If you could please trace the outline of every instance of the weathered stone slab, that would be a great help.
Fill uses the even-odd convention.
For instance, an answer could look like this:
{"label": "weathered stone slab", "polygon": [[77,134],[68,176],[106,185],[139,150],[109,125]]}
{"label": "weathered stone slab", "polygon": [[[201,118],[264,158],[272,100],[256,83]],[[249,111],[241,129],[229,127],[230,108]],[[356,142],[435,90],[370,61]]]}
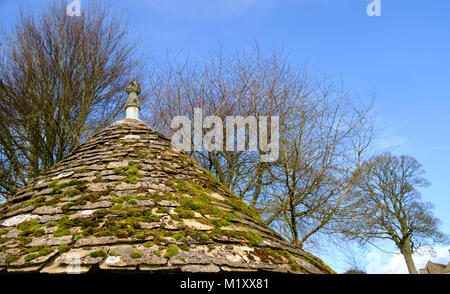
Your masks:
{"label": "weathered stone slab", "polygon": [[13,273],[33,273],[39,271],[39,270],[41,267],[41,265],[33,266],[31,266],[15,268],[11,267],[8,268],[7,271]]}
{"label": "weathered stone slab", "polygon": [[95,257],[91,257],[91,253],[102,250],[102,248],[91,248],[90,250],[86,250],[81,248],[73,249],[65,253],[64,253],[55,260],[55,264],[68,265],[91,265],[99,263],[105,258],[101,256]]}
{"label": "weathered stone slab", "polygon": [[129,166],[129,165],[128,161],[120,161],[118,162],[110,162],[107,167],[107,169],[110,169],[121,168]]}
{"label": "weathered stone slab", "polygon": [[[114,252],[119,256],[110,256],[106,259],[105,264],[111,267],[122,267],[126,266],[147,265],[163,265],[167,264],[167,259],[160,256],[155,252],[159,249],[156,246],[148,248],[141,245],[119,245],[111,247],[109,253]],[[132,256],[133,253],[139,253],[141,257],[133,258]]]}
{"label": "weathered stone slab", "polygon": [[211,258],[215,264],[220,265],[226,265],[232,267],[245,268],[249,267],[247,263],[243,257],[239,253],[237,246],[227,245],[220,245],[222,246],[217,246],[212,250],[207,251],[205,254]]}
{"label": "weathered stone slab", "polygon": [[190,265],[184,266],[180,269],[184,272],[199,273],[213,273],[220,272],[220,268],[217,266],[213,264],[209,264],[211,265]]}
{"label": "weathered stone slab", "polygon": [[112,203],[109,201],[99,201],[97,202],[89,202],[83,205],[76,206],[72,206],[71,209],[74,210],[92,210],[102,208],[108,208],[112,206]]}
{"label": "weathered stone slab", "polygon": [[169,230],[177,230],[181,228],[179,224],[171,219],[169,216],[163,216],[160,221],[161,228]]}
{"label": "weathered stone slab", "polygon": [[221,195],[217,193],[213,192],[214,193],[209,194],[210,196],[216,199],[221,201],[225,201],[227,199]]}
{"label": "weathered stone slab", "polygon": [[59,237],[55,237],[52,235],[46,235],[39,237],[35,238],[29,243],[24,246],[28,247],[32,247],[41,245],[44,246],[58,246],[64,244],[70,244],[72,240],[72,236],[70,235]]}
{"label": "weathered stone slab", "polygon": [[[281,256],[272,256],[266,252],[262,252],[262,250],[248,247],[244,246],[236,246],[236,250],[242,257],[245,261],[251,268],[264,269],[272,269],[278,267],[283,261],[288,262],[287,260],[281,258]],[[254,251],[256,250],[261,250],[261,252]]]}
{"label": "weathered stone slab", "polygon": [[193,230],[206,231],[210,231],[214,229],[214,227],[210,225],[208,225],[192,219],[182,219],[183,223],[189,228]]}
{"label": "weathered stone slab", "polygon": [[30,212],[34,209],[34,205],[30,205],[22,208],[11,211],[5,214],[5,217],[12,217],[17,215],[22,214],[29,212]]}
{"label": "weathered stone slab", "polygon": [[100,192],[108,190],[108,188],[113,187],[110,184],[106,183],[89,183],[88,185],[88,189],[91,191],[96,192]]}
{"label": "weathered stone slab", "polygon": [[150,207],[154,207],[155,205],[155,203],[151,200],[137,200],[137,205],[139,206]]}
{"label": "weathered stone slab", "polygon": [[140,225],[142,229],[150,229],[159,228],[161,226],[160,223],[156,222],[151,223],[147,222],[141,222]]}
{"label": "weathered stone slab", "polygon": [[140,188],[141,187],[141,183],[132,184],[128,184],[128,183],[123,182],[115,186],[115,190],[120,190],[118,191],[125,190],[135,190]]}
{"label": "weathered stone slab", "polygon": [[41,216],[40,221],[40,223],[46,223],[52,221],[59,221],[62,217],[64,215],[60,214],[55,214],[57,215],[45,215]]}
{"label": "weathered stone slab", "polygon": [[14,216],[5,220],[1,223],[1,225],[9,227],[11,226],[15,226],[25,221],[29,221],[33,219],[39,219],[39,216],[30,214],[22,214],[24,215],[20,215]]}
{"label": "weathered stone slab", "polygon": [[89,272],[89,271],[92,266],[93,265],[64,265],[52,264],[54,265],[47,266],[43,268],[40,272],[40,273],[53,274],[81,274]]}
{"label": "weathered stone slab", "polygon": [[56,180],[69,177],[70,176],[74,174],[74,171],[69,171],[71,172],[65,172],[61,173],[58,175],[52,178],[52,180]]}
{"label": "weathered stone slab", "polygon": [[102,179],[108,181],[119,181],[124,179],[124,177],[123,176],[115,175],[109,175],[107,176],[103,176]]}
{"label": "weathered stone slab", "polygon": [[78,218],[87,219],[85,218],[89,218],[98,210],[80,210],[82,211],[77,211],[76,213],[69,216],[69,220],[72,220]]}
{"label": "weathered stone slab", "polygon": [[179,203],[174,201],[163,200],[156,203],[160,206],[167,207],[177,207],[181,205]]}
{"label": "weathered stone slab", "polygon": [[115,244],[121,241],[122,240],[114,236],[96,237],[92,236],[84,238],[80,239],[75,243],[75,247],[90,246],[102,245]]}
{"label": "weathered stone slab", "polygon": [[199,264],[210,264],[212,261],[210,257],[205,254],[206,249],[208,248],[201,246],[197,246],[199,247],[192,248],[188,251],[186,251],[180,250],[179,253],[171,258],[170,259],[169,265],[176,265]]}
{"label": "weathered stone slab", "polygon": [[33,211],[33,214],[44,215],[49,215],[60,214],[62,213],[62,209],[60,207],[42,206],[37,208]]}
{"label": "weathered stone slab", "polygon": [[10,266],[17,267],[29,266],[41,264],[47,261],[58,253],[55,249],[53,252],[47,255],[38,257],[29,261],[26,261],[26,257],[32,255],[33,253],[21,256],[18,260],[11,263],[10,262]]}
{"label": "weathered stone slab", "polygon": [[44,189],[39,192],[35,194],[36,196],[47,195],[51,194],[53,190],[53,188],[46,188],[48,189]]}
{"label": "weathered stone slab", "polygon": [[15,228],[14,228],[10,230],[5,234],[1,235],[1,238],[5,238],[10,239],[16,238],[20,232],[21,231]]}

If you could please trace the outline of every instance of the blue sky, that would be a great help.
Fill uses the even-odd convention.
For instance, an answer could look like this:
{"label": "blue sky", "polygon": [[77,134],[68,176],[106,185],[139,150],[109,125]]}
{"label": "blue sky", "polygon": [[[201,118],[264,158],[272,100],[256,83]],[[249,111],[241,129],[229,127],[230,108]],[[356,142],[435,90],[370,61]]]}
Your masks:
{"label": "blue sky", "polygon": [[[381,17],[370,17],[366,14],[367,0],[156,0],[111,0],[113,8],[129,20],[130,31],[153,56],[162,56],[167,52],[189,52],[192,57],[202,57],[222,43],[225,50],[250,47],[255,39],[265,48],[284,46],[292,63],[308,63],[337,79],[343,78],[344,87],[364,98],[368,98],[375,91],[377,95],[375,105],[378,133],[374,147],[381,151],[394,146],[394,153],[412,155],[422,163],[432,186],[422,191],[423,199],[436,204],[435,215],[443,221],[442,230],[450,235],[450,197],[449,192],[450,174],[448,170],[450,166],[450,56],[450,1],[442,0],[428,1],[382,0]],[[14,24],[19,0],[0,0],[0,26],[9,27]],[[339,272],[349,268],[338,256],[325,255],[324,259]],[[46,0],[22,0],[23,5],[33,11]],[[381,264],[389,264],[396,256],[377,251],[381,258]],[[381,244],[387,250],[394,250],[387,244]]]}

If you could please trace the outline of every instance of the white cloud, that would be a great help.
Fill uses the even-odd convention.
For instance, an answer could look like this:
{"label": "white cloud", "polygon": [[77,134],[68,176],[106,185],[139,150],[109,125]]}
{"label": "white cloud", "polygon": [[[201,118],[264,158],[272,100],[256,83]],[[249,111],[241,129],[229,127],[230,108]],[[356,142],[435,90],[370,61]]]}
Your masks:
{"label": "white cloud", "polygon": [[[383,261],[381,255],[375,251],[371,251],[366,257],[367,264],[366,269],[367,274],[408,274],[407,266],[404,259],[402,255],[398,252],[391,257],[391,259],[386,262]],[[417,271],[425,267],[426,263],[430,260],[433,262],[444,264],[448,264],[450,260],[450,253],[449,255],[450,246],[445,247],[434,247],[434,254],[431,254],[426,248],[419,250],[421,254],[414,254],[413,258]]]}
{"label": "white cloud", "polygon": [[436,147],[432,147],[428,148],[428,151],[436,151],[445,150],[450,148],[450,146],[434,146]]}

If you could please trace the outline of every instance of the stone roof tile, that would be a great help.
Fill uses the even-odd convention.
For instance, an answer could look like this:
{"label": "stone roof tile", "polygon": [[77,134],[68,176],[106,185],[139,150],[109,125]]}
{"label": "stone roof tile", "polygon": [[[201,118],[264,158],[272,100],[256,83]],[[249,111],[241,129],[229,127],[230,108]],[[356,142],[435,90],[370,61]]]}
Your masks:
{"label": "stone roof tile", "polygon": [[263,222],[256,213],[186,154],[172,150],[169,140],[139,120],[125,119],[111,125],[74,150],[52,168],[40,176],[32,183],[20,191],[7,203],[0,206],[0,267],[5,271],[41,272],[46,273],[89,272],[93,270],[138,270],[148,272],[187,272],[274,271],[284,273],[329,273],[333,272],[321,260],[287,242]]}

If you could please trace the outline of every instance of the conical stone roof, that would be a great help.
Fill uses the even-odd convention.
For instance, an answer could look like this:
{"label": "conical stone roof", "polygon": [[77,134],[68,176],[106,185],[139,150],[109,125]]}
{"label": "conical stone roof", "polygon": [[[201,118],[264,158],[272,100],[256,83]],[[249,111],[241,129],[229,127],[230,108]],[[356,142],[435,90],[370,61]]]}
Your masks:
{"label": "conical stone roof", "polygon": [[177,272],[209,272],[272,271],[286,273],[329,273],[333,272],[321,260],[285,241],[259,218],[258,214],[223,186],[207,171],[202,168],[186,154],[172,150],[170,141],[141,121],[130,119],[124,119],[111,125],[72,152],[63,160],[15,195],[9,202],[0,206],[0,272],[35,272],[48,273],[122,271]]}

